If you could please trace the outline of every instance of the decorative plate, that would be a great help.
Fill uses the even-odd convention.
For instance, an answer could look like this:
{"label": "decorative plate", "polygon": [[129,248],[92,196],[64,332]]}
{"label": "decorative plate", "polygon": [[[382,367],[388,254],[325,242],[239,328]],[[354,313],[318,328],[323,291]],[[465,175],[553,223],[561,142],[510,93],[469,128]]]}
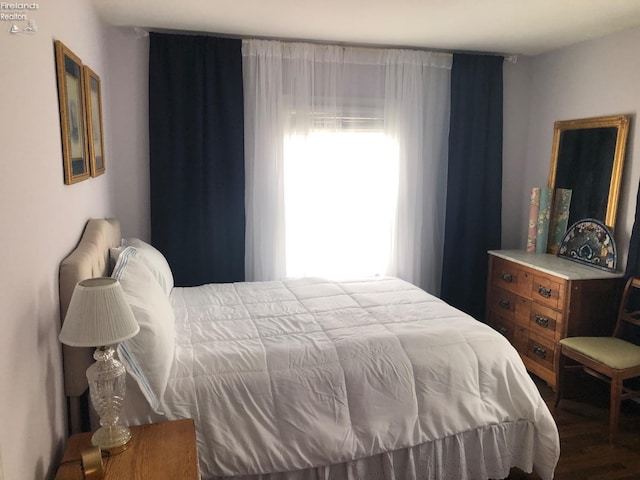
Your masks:
{"label": "decorative plate", "polygon": [[582,263],[586,265],[609,271],[616,272],[617,256],[616,247],[614,239],[610,229],[599,220],[588,218],[579,221],[573,224],[567,231],[560,245],[558,252],[558,256]]}

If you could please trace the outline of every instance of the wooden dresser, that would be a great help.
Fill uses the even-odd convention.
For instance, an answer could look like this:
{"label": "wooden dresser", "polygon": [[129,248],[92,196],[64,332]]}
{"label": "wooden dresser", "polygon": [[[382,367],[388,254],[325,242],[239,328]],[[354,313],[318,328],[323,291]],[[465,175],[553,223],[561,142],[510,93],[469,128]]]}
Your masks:
{"label": "wooden dresser", "polygon": [[509,339],[520,354],[527,369],[544,380],[555,389],[556,379],[554,365],[557,343],[560,339],[570,336],[595,335],[607,336],[612,334],[617,312],[619,296],[623,286],[623,273],[612,273],[548,254],[528,253],[522,250],[489,250],[489,265],[486,322]]}

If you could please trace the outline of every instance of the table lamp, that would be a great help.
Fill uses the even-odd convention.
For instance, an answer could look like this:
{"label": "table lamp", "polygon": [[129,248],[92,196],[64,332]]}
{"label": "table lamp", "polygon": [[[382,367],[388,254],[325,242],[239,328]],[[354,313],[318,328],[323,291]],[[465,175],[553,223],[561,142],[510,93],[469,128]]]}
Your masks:
{"label": "table lamp", "polygon": [[131,436],[129,428],[119,423],[119,417],[125,394],[125,368],[115,356],[115,345],[136,335],[139,331],[139,326],[127,302],[118,280],[108,277],[98,277],[81,281],[75,286],[59,337],[60,341],[67,345],[79,347],[97,347],[93,355],[96,362],[87,369],[87,375],[91,400],[102,426],[92,435],[92,444],[112,454],[125,450],[128,446]]}

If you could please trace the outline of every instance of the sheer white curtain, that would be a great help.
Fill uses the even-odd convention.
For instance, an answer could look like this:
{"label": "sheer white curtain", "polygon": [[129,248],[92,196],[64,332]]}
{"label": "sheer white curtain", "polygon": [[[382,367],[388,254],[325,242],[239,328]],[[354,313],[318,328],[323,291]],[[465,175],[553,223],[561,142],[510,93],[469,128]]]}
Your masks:
{"label": "sheer white curtain", "polygon": [[304,275],[320,275],[334,277],[386,274],[398,276],[437,294],[439,290],[444,223],[451,56],[420,51],[350,48],[332,46],[249,40],[243,43],[243,67],[245,98],[246,216],[246,275],[248,280],[263,280]]}

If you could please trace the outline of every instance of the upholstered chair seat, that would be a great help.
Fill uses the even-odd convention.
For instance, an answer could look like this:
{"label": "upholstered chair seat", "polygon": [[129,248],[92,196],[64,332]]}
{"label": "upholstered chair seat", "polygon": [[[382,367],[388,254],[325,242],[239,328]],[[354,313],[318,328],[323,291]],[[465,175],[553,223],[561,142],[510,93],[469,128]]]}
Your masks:
{"label": "upholstered chair seat", "polygon": [[613,369],[621,370],[640,365],[640,346],[631,343],[621,339],[613,337],[569,337],[559,341],[562,345],[575,351],[583,354]]}

